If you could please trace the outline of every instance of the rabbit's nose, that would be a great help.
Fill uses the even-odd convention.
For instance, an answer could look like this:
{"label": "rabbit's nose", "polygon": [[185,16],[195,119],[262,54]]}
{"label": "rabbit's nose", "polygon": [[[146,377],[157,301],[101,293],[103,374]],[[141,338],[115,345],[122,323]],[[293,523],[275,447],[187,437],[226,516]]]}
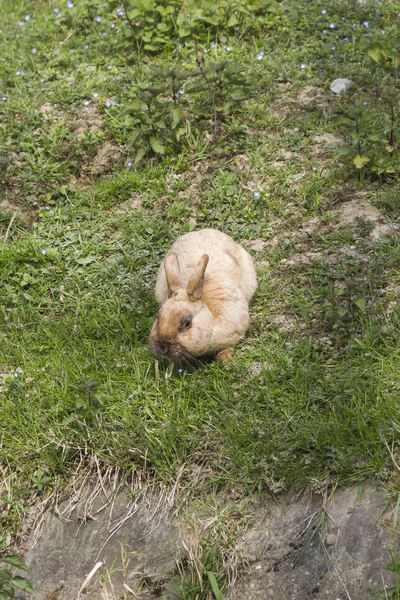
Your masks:
{"label": "rabbit's nose", "polygon": [[169,347],[167,343],[160,343],[159,346],[160,353],[165,356],[167,355],[169,351]]}

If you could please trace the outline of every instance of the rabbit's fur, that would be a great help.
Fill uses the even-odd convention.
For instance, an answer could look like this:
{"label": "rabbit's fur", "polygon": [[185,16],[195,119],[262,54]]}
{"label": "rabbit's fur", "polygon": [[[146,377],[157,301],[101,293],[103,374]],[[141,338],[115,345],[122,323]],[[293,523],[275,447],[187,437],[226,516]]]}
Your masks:
{"label": "rabbit's fur", "polygon": [[226,361],[232,358],[235,344],[245,335],[249,324],[249,303],[255,292],[257,286],[256,275],[252,258],[247,252],[231,238],[218,230],[206,229],[185,234],[175,242],[163,261],[159,269],[156,284],[156,298],[160,306],[158,316],[152,327],[151,334],[152,349],[155,355],[167,358],[175,362],[216,354],[217,360]]}

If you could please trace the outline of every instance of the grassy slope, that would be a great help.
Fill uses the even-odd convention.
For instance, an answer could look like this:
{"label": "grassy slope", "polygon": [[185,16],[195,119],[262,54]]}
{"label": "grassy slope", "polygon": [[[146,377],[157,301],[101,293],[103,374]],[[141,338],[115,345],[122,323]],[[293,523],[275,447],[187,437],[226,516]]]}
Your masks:
{"label": "grassy slope", "polygon": [[[346,484],[377,476],[399,485],[384,440],[396,449],[400,382],[399,313],[393,286],[399,285],[400,244],[396,236],[373,245],[365,225],[317,231],[308,239],[294,237],[300,225],[315,216],[322,223],[334,223],[338,202],[366,189],[375,205],[395,220],[399,212],[397,178],[381,187],[333,160],[331,150],[317,152],[313,137],[325,133],[341,134],[334,111],[341,101],[327,92],[331,78],[350,75],[357,83],[370,79],[370,68],[359,51],[366,19],[376,31],[390,24],[392,5],[347,7],[332,2],[327,17],[320,15],[321,3],[287,2],[281,21],[273,16],[247,43],[230,38],[231,56],[245,65],[255,93],[236,118],[235,127],[245,133],[228,132],[219,156],[203,132],[191,131],[190,147],[161,161],[148,160],[135,170],[126,166],[133,155],[124,127],[124,105],[132,99],[129,83],[139,65],[128,63],[113,42],[115,17],[104,15],[101,24],[92,21],[80,29],[76,21],[62,22],[47,4],[1,2],[0,60],[3,73],[0,136],[4,185],[0,196],[36,218],[32,228],[6,209],[2,211],[0,349],[1,398],[0,409],[1,470],[0,531],[16,531],[33,491],[41,493],[66,480],[84,448],[127,470],[145,469],[170,484],[183,464],[204,464],[210,486],[241,483],[249,490],[307,485],[325,486],[337,479]],[[156,311],[153,289],[156,269],[165,250],[176,237],[194,227],[220,227],[236,239],[266,242],[279,233],[279,242],[254,253],[260,278],[251,331],[228,367],[213,363],[166,378],[157,379],[148,343],[149,328]],[[90,179],[87,191],[76,191],[70,177],[80,177],[104,141],[121,144],[124,155],[111,173]],[[84,115],[83,102],[87,99],[104,121],[100,129],[77,139],[76,120]],[[353,245],[359,254],[326,261],[324,253]],[[319,258],[306,265],[290,262],[292,255],[306,251],[319,251]],[[193,51],[184,48],[176,60],[193,65]],[[282,314],[293,324],[289,330],[273,321]],[[337,30],[320,33],[330,22],[339,23]],[[226,55],[224,42],[213,51],[218,56]],[[141,201],[141,211],[131,207],[132,197]],[[117,105],[110,108],[104,103],[111,97]],[[168,49],[158,60],[172,59]],[[266,55],[259,61],[256,57],[261,48]],[[51,113],[39,108],[50,103]]]}

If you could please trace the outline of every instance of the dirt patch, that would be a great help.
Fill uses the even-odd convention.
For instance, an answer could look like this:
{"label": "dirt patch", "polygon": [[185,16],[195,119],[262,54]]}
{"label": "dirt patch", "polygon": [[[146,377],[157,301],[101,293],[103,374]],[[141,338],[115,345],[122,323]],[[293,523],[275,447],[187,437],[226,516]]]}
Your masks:
{"label": "dirt patch", "polygon": [[128,213],[133,211],[134,212],[142,210],[143,204],[142,197],[143,196],[139,193],[133,195],[130,199],[119,206],[117,210],[116,209],[117,214],[123,214]]}
{"label": "dirt patch", "polygon": [[378,209],[374,207],[368,198],[358,193],[358,196],[349,202],[342,204],[338,211],[338,216],[340,225],[354,226],[361,222],[370,222],[371,228],[369,235],[372,239],[377,240],[383,236],[390,236],[400,231],[400,226],[396,223],[388,223]]}
{"label": "dirt patch", "polygon": [[300,90],[295,97],[294,102],[302,106],[306,106],[313,103],[317,103],[321,104],[325,99],[325,95],[323,91],[319,88],[315,86],[306,86]]}
{"label": "dirt patch", "polygon": [[49,103],[44,103],[44,104],[40,106],[38,110],[42,115],[59,117],[62,115],[62,111],[57,107],[59,106]]}
{"label": "dirt patch", "polygon": [[356,258],[361,261],[367,259],[362,257],[353,246],[343,246],[339,248],[333,248],[316,251],[307,251],[295,253],[289,260],[283,258],[283,262],[289,265],[296,265],[309,266],[317,262],[323,262],[327,264],[335,264],[339,261],[346,259],[356,260]]}
{"label": "dirt patch", "polygon": [[0,202],[0,209],[1,211],[13,213],[13,215],[23,223],[26,228],[31,228],[34,221],[35,221],[36,215],[35,211],[23,209],[18,205],[7,199]]}
{"label": "dirt patch", "polygon": [[330,133],[324,133],[314,137],[313,141],[318,144],[320,144],[327,148],[334,148],[339,146],[343,144],[344,143],[343,139]]}
{"label": "dirt patch", "polygon": [[297,320],[294,316],[290,315],[282,314],[284,315],[267,316],[267,321],[272,325],[276,325],[283,331],[288,331],[293,329],[297,324]]}
{"label": "dirt patch", "polygon": [[84,136],[86,134],[90,132],[94,133],[100,130],[102,126],[102,120],[101,115],[97,112],[97,108],[94,104],[80,108],[75,120],[74,129],[78,140],[81,140]]}
{"label": "dirt patch", "polygon": [[268,245],[268,241],[265,240],[261,238],[255,238],[257,239],[249,240],[244,240],[243,243],[248,248],[254,251],[259,252],[265,249]]}
{"label": "dirt patch", "polygon": [[87,191],[92,185],[95,177],[109,172],[112,168],[120,162],[122,158],[122,149],[110,142],[107,142],[97,148],[96,154],[92,157],[87,158],[82,167],[79,178],[72,177],[69,183],[79,191]]}

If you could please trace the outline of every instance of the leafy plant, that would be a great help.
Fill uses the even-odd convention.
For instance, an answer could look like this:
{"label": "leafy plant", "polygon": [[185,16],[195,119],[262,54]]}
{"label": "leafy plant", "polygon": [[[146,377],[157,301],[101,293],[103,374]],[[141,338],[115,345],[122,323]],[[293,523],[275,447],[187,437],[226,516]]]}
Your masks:
{"label": "leafy plant", "polygon": [[[12,573],[7,567],[0,567],[0,600],[6,600],[9,598],[15,598],[15,591],[20,590],[29,593],[34,593],[34,589],[26,578]],[[7,554],[0,559],[0,563],[13,566],[24,571],[29,571],[29,569],[19,556],[11,554]]]}
{"label": "leafy plant", "polygon": [[398,172],[400,168],[397,123],[397,104],[400,98],[400,90],[394,87],[383,92],[379,111],[375,108],[369,109],[360,97],[353,106],[348,106],[344,115],[340,120],[349,144],[338,149],[338,157],[345,157],[361,173],[367,172],[381,176],[389,176]]}
{"label": "leafy plant", "polygon": [[182,69],[175,67],[152,66],[148,83],[137,83],[135,90],[135,100],[127,104],[122,126],[131,130],[126,140],[135,150],[135,163],[148,155],[161,156],[168,151],[177,152],[181,150],[193,123],[201,129],[208,128],[211,121],[214,141],[219,137],[223,123],[232,115],[238,112],[242,101],[250,96],[250,81],[243,75],[244,67],[231,60],[216,62],[206,62],[203,57],[198,55],[197,62],[198,68]]}

